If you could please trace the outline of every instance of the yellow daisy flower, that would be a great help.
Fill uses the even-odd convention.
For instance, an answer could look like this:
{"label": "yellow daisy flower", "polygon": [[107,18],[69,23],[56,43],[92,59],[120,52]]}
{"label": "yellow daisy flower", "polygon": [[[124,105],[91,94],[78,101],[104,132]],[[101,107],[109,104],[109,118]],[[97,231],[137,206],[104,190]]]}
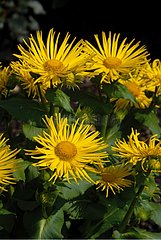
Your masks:
{"label": "yellow daisy flower", "polygon": [[18,160],[16,160],[16,155],[18,154],[20,150],[15,149],[13,150],[10,149],[10,145],[8,145],[5,143],[9,140],[2,135],[4,134],[0,134],[0,189],[1,191],[5,190],[6,186],[10,185],[15,183],[15,178],[13,177],[13,173],[15,173],[18,169]]}
{"label": "yellow daisy flower", "polygon": [[[22,62],[16,61],[15,62],[11,62],[11,64],[10,65],[13,70],[13,73],[17,76],[20,81],[20,83],[23,89],[27,92],[29,98],[30,97],[37,98],[37,96],[40,101],[42,96],[43,96],[45,100],[45,95],[47,88],[47,86],[43,83],[39,83],[37,82],[37,78],[32,76],[30,72],[26,71],[25,66],[26,65]],[[40,96],[41,94],[41,98]]]}
{"label": "yellow daisy flower", "polygon": [[106,197],[108,197],[109,189],[115,194],[115,189],[118,190],[123,190],[124,187],[128,187],[131,186],[132,182],[131,180],[124,178],[126,177],[130,175],[131,175],[131,171],[128,166],[129,165],[111,165],[111,166],[100,168],[100,170],[99,174],[101,178],[101,179],[96,181],[96,185],[98,185],[99,186],[95,189],[103,188],[100,190],[104,191],[105,189],[106,193]]}
{"label": "yellow daisy flower", "polygon": [[85,75],[86,66],[86,62],[89,57],[89,54],[83,51],[84,47],[84,42],[82,39],[75,44],[76,37],[69,43],[70,34],[68,32],[60,45],[60,33],[58,33],[56,37],[56,32],[51,29],[48,34],[46,45],[43,41],[42,35],[42,31],[37,31],[36,40],[31,33],[28,44],[24,39],[24,43],[28,49],[27,51],[22,45],[23,44],[18,45],[18,48],[21,54],[22,55],[16,54],[12,54],[22,60],[25,64],[25,70],[38,75],[37,82],[38,82],[48,87],[55,86],[58,84],[62,83],[62,79],[67,78],[67,82],[69,81],[73,88],[76,84],[74,76],[79,77]]}
{"label": "yellow daisy flower", "polygon": [[40,160],[32,165],[34,166],[45,167],[50,169],[53,173],[52,177],[49,179],[55,182],[57,178],[65,178],[69,183],[72,177],[77,183],[77,179],[81,179],[83,178],[89,182],[93,182],[87,172],[96,172],[96,168],[94,168],[94,165],[100,165],[104,160],[107,156],[106,148],[107,146],[99,135],[99,131],[91,131],[91,125],[84,125],[83,121],[79,123],[79,119],[74,123],[70,125],[67,118],[68,117],[62,118],[60,114],[55,114],[55,123],[52,115],[49,119],[46,115],[44,119],[43,119],[47,127],[48,131],[44,131],[43,135],[39,135],[33,139],[41,145],[36,147],[34,150],[27,150],[26,154],[32,155],[31,157]]}
{"label": "yellow daisy flower", "polygon": [[8,67],[4,67],[0,66],[0,93],[5,96],[6,96],[8,91],[7,86],[6,88],[10,75],[11,77],[12,72],[9,66]]}
{"label": "yellow daisy flower", "polygon": [[151,81],[151,85],[153,86],[152,90],[153,92],[156,91],[156,96],[157,96],[161,95],[161,61],[159,59],[155,59],[153,62],[147,63],[145,68],[144,69],[144,73],[145,77],[149,79]]}
{"label": "yellow daisy flower", "polygon": [[152,100],[152,98],[146,96],[146,91],[150,91],[153,89],[152,82],[148,79],[143,77],[142,73],[142,69],[141,71],[136,71],[135,74],[129,74],[129,78],[125,80],[123,79],[119,79],[118,82],[125,86],[128,90],[134,97],[135,101],[132,101],[128,99],[120,98],[116,101],[117,100],[115,98],[110,100],[113,101],[115,100],[116,102],[115,105],[115,111],[118,111],[122,109],[127,109],[125,108],[134,106],[136,108],[144,109],[149,107],[150,104]]}
{"label": "yellow daisy flower", "polygon": [[140,42],[133,44],[135,39],[133,39],[130,43],[126,43],[127,38],[126,38],[122,41],[120,45],[119,44],[119,40],[120,34],[115,33],[112,38],[112,35],[110,31],[109,33],[108,40],[105,32],[102,32],[102,45],[97,34],[94,35],[98,46],[98,49],[93,46],[92,44],[87,41],[84,42],[86,42],[88,51],[94,52],[95,54],[93,58],[92,58],[95,63],[94,63],[92,68],[96,70],[94,71],[96,75],[100,74],[102,75],[101,82],[109,83],[112,81],[117,80],[120,76],[122,74],[126,74],[130,72],[141,65],[144,64],[147,60],[146,58],[149,54],[144,45],[140,47]]}
{"label": "yellow daisy flower", "polygon": [[[120,139],[116,140],[115,145],[111,147],[113,151],[117,153],[113,154],[122,158],[130,162],[134,164],[132,165],[136,165],[138,161],[141,161],[142,166],[145,171],[148,167],[152,169],[152,168],[157,169],[160,164],[159,164],[161,157],[161,140],[157,138],[157,134],[152,136],[148,139],[148,142],[141,140],[139,140],[139,137],[140,133],[136,130],[134,131],[132,127],[132,131],[130,135],[127,142],[125,139],[121,140]],[[146,167],[144,165],[145,163]]]}

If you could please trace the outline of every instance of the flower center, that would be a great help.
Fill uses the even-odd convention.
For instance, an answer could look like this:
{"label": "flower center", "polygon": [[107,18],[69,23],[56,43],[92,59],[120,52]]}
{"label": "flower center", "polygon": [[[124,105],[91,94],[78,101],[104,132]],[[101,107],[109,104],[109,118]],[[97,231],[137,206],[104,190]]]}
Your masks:
{"label": "flower center", "polygon": [[127,82],[125,85],[132,94],[136,97],[138,97],[140,94],[140,89],[138,85],[136,83],[132,82]]}
{"label": "flower center", "polygon": [[121,65],[122,62],[119,58],[115,57],[107,57],[103,62],[103,63],[106,68],[116,68]]}
{"label": "flower center", "polygon": [[107,173],[109,174],[105,173],[107,174],[102,174],[102,177],[103,181],[108,182],[110,183],[115,181],[115,177],[110,173],[111,174]]}
{"label": "flower center", "polygon": [[53,59],[46,61],[44,64],[44,66],[45,70],[50,71],[54,71],[52,72],[57,73],[61,71],[64,67],[64,66],[60,61],[55,59]]}
{"label": "flower center", "polygon": [[67,160],[67,161],[72,159],[77,153],[77,150],[74,144],[67,141],[63,141],[59,143],[58,143],[56,147],[55,148],[55,154],[62,160]]}

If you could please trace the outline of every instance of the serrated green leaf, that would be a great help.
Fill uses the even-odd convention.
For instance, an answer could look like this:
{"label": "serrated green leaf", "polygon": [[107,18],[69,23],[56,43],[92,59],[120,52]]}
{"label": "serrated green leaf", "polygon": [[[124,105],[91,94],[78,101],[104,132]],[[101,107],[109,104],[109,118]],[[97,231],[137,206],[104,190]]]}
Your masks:
{"label": "serrated green leaf", "polygon": [[39,124],[41,127],[42,122],[41,121],[42,118],[46,113],[44,106],[36,101],[23,98],[13,97],[12,98],[8,98],[0,101],[0,107],[1,107],[7,111],[15,118],[18,120],[21,120],[25,122],[30,122],[28,121],[36,122],[38,126]]}

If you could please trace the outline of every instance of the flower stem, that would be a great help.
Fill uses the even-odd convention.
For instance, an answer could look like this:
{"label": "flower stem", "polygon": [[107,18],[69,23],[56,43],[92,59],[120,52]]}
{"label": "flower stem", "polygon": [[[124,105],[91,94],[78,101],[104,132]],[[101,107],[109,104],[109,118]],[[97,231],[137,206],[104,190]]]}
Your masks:
{"label": "flower stem", "polygon": [[108,123],[109,117],[108,115],[104,115],[103,118],[102,125],[101,134],[102,132],[102,137],[105,139],[107,127]]}
{"label": "flower stem", "polygon": [[135,195],[135,196],[130,205],[128,210],[125,215],[122,222],[121,223],[118,229],[119,232],[122,233],[123,233],[126,227],[126,226],[130,220],[131,217],[133,213],[134,209],[135,206],[143,191],[145,186],[145,181],[149,175],[150,173],[150,171],[148,171],[145,176],[143,182],[140,186],[136,194]]}

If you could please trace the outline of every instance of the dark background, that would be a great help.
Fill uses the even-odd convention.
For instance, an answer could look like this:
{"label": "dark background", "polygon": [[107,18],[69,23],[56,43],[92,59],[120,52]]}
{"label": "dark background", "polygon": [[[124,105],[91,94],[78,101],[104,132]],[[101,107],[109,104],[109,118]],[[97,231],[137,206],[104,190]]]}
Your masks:
{"label": "dark background", "polygon": [[[1,40],[0,51],[1,61],[5,63],[9,62],[12,57],[12,53],[16,51],[17,53],[17,44],[22,41],[22,38],[28,37],[30,33],[34,33],[38,29],[42,30],[45,39],[50,29],[53,28],[58,32],[64,34],[69,31],[74,37],[87,39],[92,42],[95,42],[93,35],[102,31],[116,33],[121,33],[120,38],[123,39],[127,37],[127,42],[130,42],[134,37],[136,42],[141,41],[141,44],[146,46],[151,55],[151,59],[161,58],[161,15],[158,1],[117,1],[99,0],[95,1],[85,0],[37,0],[42,6],[44,13],[35,13],[36,5],[34,9],[25,5],[27,1],[25,0],[9,0],[1,2],[4,4],[0,4],[4,9],[6,2],[13,2],[15,7],[10,7],[9,11],[5,6],[5,17],[3,26],[0,30],[0,42]],[[32,17],[37,24],[37,26],[32,23],[27,26],[28,16]],[[14,26],[13,23],[13,15],[18,14]],[[35,2],[35,0],[30,0],[30,2]],[[25,31],[21,30],[25,28]]]}

